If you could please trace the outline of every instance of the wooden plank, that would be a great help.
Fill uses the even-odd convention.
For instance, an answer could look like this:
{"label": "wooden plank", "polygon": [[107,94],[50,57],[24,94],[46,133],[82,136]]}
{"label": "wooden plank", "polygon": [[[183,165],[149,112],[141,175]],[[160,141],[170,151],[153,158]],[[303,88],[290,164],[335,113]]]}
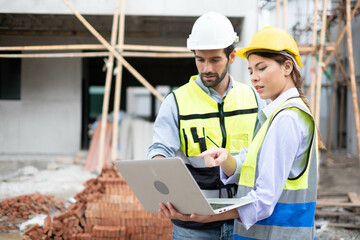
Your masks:
{"label": "wooden plank", "polygon": [[328,226],[335,227],[343,228],[354,229],[360,229],[360,223],[350,224],[352,223],[329,223]]}
{"label": "wooden plank", "polygon": [[360,198],[358,196],[355,192],[349,192],[348,195],[350,202],[354,203],[358,203],[360,202]]}
{"label": "wooden plank", "polygon": [[316,210],[315,213],[316,216],[323,217],[350,217],[357,216],[353,213],[349,212],[323,212]]}
{"label": "wooden plank", "polygon": [[[355,203],[360,203],[360,199],[356,193],[354,192],[349,192],[348,195],[350,202]],[[360,208],[356,208],[355,211],[356,215],[360,215]]]}
{"label": "wooden plank", "polygon": [[351,0],[346,0],[346,19],[347,25],[346,23],[347,29],[346,27],[347,33],[348,58],[350,73],[350,81],[351,85],[352,99],[354,111],[355,125],[357,137],[358,157],[359,165],[360,163],[360,122],[359,109],[357,93],[356,80],[354,63],[353,50],[352,36],[351,23],[351,13],[350,15],[351,7]]}
{"label": "wooden plank", "polygon": [[[0,46],[0,51],[40,51],[61,50],[103,50],[107,48],[101,44],[70,44],[68,45],[50,45],[28,46]],[[133,45],[126,44],[122,45],[116,45],[115,48],[120,51],[130,50],[131,51],[141,51],[164,52],[172,52],[177,53],[175,52],[186,53],[191,53],[191,51],[185,47],[166,46],[146,45]]]}
{"label": "wooden plank", "polygon": [[93,35],[94,36],[120,61],[121,61],[124,67],[142,84],[151,91],[151,93],[161,101],[163,101],[164,97],[134,68],[109,44],[88,22],[86,20],[76,9],[72,7],[68,1],[69,0],[63,0],[63,1],[71,10],[74,14]]}
{"label": "wooden plank", "polygon": [[356,207],[360,207],[360,202],[356,203],[348,202],[344,203],[338,202],[330,202],[319,200],[318,200],[316,204],[316,207],[340,207],[347,208]]}
{"label": "wooden plank", "polygon": [[[88,154],[85,165],[85,170],[90,171],[95,171],[94,165],[95,167],[96,165],[96,160],[98,156],[98,142],[100,134],[100,125],[98,125],[95,130],[94,134],[92,138]],[[101,124],[101,122],[98,122],[98,124]]]}
{"label": "wooden plank", "polygon": [[[77,57],[101,57],[108,56],[111,54],[108,52],[86,52],[82,53],[76,52],[74,53],[43,53],[21,54],[0,54],[0,58],[56,58]],[[126,57],[138,57],[161,58],[193,58],[195,54],[191,53],[181,53],[147,52],[122,52],[121,56]]]}
{"label": "wooden plank", "polygon": [[[315,114],[315,96],[316,76],[316,54],[314,51],[311,60],[311,82],[309,91],[310,93],[310,106],[313,114],[314,112]],[[313,28],[312,35],[312,44],[314,48],[316,48],[317,42],[317,26],[318,6],[318,0],[314,0],[314,13],[313,18],[314,20],[312,28]]]}
{"label": "wooden plank", "polygon": [[315,112],[315,123],[318,128],[319,128],[320,124],[320,115],[321,95],[322,79],[323,71],[322,67],[323,61],[324,52],[324,48],[323,48],[325,40],[325,36],[327,17],[327,0],[323,0],[322,22],[322,25],[320,34],[320,38],[319,59],[317,67],[316,91]]}
{"label": "wooden plank", "polygon": [[[101,129],[99,143],[100,143],[99,150],[99,154],[97,166],[96,168],[98,173],[100,173],[104,165],[105,138],[106,134],[106,127],[109,105],[110,94],[112,78],[113,74],[114,56],[113,54],[110,54],[106,65],[107,69],[105,83],[105,90],[103,100],[101,124]],[[114,16],[113,15],[113,20],[110,44],[113,46],[116,44],[117,35],[118,27],[118,18],[119,0],[116,1]]]}
{"label": "wooden plank", "polygon": [[[346,32],[347,26],[347,22],[346,24],[341,33],[340,33],[338,38],[335,44],[335,48],[338,48]],[[334,53],[335,52],[333,52],[328,55],[329,56],[325,59],[324,63],[324,67],[326,67],[329,63]],[[351,14],[351,20],[355,15],[356,11],[359,6],[360,2],[360,0],[358,0]]]}
{"label": "wooden plank", "polygon": [[[121,95],[122,75],[122,71],[123,67],[120,61],[117,61],[117,71],[115,81],[115,94],[114,99],[113,120],[113,126],[111,154],[111,161],[115,161],[117,157],[118,135],[119,118],[119,114]],[[118,43],[121,47],[124,43],[125,27],[125,0],[121,0],[120,15],[119,20],[120,24],[119,28]]]}
{"label": "wooden plank", "polygon": [[283,0],[283,30],[286,31],[287,31],[287,12],[288,4],[288,0]]}
{"label": "wooden plank", "polygon": [[279,27],[279,22],[280,22],[279,18],[280,8],[280,0],[276,0],[276,22],[275,26],[278,27]]}

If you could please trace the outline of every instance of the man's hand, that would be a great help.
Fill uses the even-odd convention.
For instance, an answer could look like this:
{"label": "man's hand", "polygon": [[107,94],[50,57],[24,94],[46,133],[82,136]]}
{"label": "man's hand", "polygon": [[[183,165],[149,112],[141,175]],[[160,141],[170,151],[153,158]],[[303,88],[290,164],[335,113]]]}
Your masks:
{"label": "man's hand", "polygon": [[160,206],[159,213],[163,216],[171,219],[175,219],[183,221],[190,221],[206,223],[207,222],[211,222],[211,216],[209,215],[199,215],[195,213],[189,214],[183,214],[178,211],[169,201],[167,204],[161,203],[158,205]]}

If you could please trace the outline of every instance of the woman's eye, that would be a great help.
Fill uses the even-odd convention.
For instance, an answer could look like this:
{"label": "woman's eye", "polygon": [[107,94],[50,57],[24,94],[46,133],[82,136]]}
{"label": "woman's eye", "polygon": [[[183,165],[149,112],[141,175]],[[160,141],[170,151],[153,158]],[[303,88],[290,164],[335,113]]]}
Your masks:
{"label": "woman's eye", "polygon": [[263,67],[258,70],[263,71],[266,69],[266,68],[267,67]]}

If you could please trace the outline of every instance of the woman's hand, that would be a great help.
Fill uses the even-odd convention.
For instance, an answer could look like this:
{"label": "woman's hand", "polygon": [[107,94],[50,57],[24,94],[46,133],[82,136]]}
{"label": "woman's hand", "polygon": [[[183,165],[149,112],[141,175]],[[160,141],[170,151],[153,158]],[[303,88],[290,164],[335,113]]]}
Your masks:
{"label": "woman's hand", "polygon": [[203,157],[205,161],[206,166],[209,167],[213,167],[221,165],[223,162],[227,160],[229,155],[229,151],[227,149],[223,148],[214,148],[207,150],[198,155],[197,157]]}
{"label": "woman's hand", "polygon": [[221,167],[224,173],[228,176],[229,176],[233,175],[236,169],[236,162],[234,158],[232,156],[227,149],[223,148],[214,148],[207,150],[196,156],[199,157],[203,157],[206,165],[208,167],[222,166]]}
{"label": "woman's hand", "polygon": [[175,219],[183,221],[190,221],[206,223],[211,221],[211,216],[209,215],[199,215],[195,213],[189,214],[183,214],[178,211],[177,210],[169,201],[167,204],[167,205],[163,203],[158,204],[160,205],[159,213],[163,216],[171,219]]}

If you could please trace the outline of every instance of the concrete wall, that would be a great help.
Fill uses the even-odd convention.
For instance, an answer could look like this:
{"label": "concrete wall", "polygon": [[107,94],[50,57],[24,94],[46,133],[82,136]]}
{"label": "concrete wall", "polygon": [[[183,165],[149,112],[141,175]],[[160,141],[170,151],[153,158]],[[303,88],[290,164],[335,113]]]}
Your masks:
{"label": "concrete wall", "polygon": [[[249,6],[256,4],[257,6],[257,1],[233,0],[170,0],[127,0],[125,7],[125,15],[142,15],[175,16],[197,16],[209,11],[218,11],[228,16],[245,16],[249,14]],[[73,14],[63,1],[33,0],[14,0],[10,1],[6,0],[0,0],[0,12],[7,13],[23,13],[46,14]],[[106,15],[113,15],[116,1],[114,0],[88,0],[84,1],[80,0],[68,0],[71,5],[78,11],[83,14]]]}
{"label": "concrete wall", "polygon": [[0,154],[75,154],[80,148],[81,106],[81,59],[77,58],[70,59],[23,59],[21,71],[21,100],[9,101],[0,101],[0,143]]}
{"label": "concrete wall", "polygon": [[[0,154],[74,154],[80,150],[81,120],[81,87],[82,77],[81,58],[45,59],[23,59],[21,74],[21,101],[8,101],[0,100]],[[244,19],[241,29],[240,41],[237,48],[246,46],[252,36],[257,30],[257,1],[233,0],[151,0],[127,0],[126,5],[125,15],[184,16],[198,16],[209,11],[217,11],[229,17],[240,17]],[[59,14],[73,14],[62,1],[32,0],[0,0],[0,13]],[[0,41],[0,46],[42,45],[45,40],[47,44],[76,44],[81,37],[51,37],[45,36],[41,37],[23,36],[1,36]],[[90,0],[84,1],[68,0],[81,14],[112,15],[114,11],[115,0]],[[246,60],[237,59],[230,69],[231,74],[239,81],[249,83],[249,79]],[[186,46],[186,39],[183,39],[183,46]],[[163,44],[158,40],[157,45]]]}

